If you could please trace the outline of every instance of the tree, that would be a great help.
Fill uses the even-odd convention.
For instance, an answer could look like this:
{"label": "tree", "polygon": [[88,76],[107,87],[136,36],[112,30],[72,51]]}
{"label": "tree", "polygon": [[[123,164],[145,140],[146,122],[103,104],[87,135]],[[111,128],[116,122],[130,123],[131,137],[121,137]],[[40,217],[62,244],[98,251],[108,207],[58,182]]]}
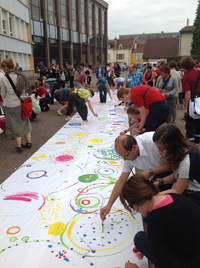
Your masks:
{"label": "tree", "polygon": [[191,55],[200,55],[200,0],[197,2],[199,2],[198,5],[196,13],[196,18],[194,22],[194,27],[195,27],[193,31],[193,37],[192,44]]}

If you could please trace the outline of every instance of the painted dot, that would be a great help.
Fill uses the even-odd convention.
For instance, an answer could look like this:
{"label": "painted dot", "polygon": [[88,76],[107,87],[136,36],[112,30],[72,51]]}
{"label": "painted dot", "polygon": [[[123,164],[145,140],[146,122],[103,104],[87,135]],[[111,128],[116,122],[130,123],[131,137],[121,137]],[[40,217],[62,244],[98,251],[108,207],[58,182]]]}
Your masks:
{"label": "painted dot", "polygon": [[71,155],[61,155],[55,158],[57,160],[55,161],[61,162],[65,162],[70,161],[75,158]]}
{"label": "painted dot", "polygon": [[100,237],[103,239],[104,239],[104,237]]}
{"label": "painted dot", "polygon": [[92,229],[95,229],[95,227],[92,227]]}
{"label": "painted dot", "polygon": [[114,239],[114,241],[117,241],[117,239]]}
{"label": "painted dot", "polygon": [[89,264],[92,266],[95,264],[91,263]]}
{"label": "painted dot", "polygon": [[96,239],[97,238],[93,238],[94,242]]}
{"label": "painted dot", "polygon": [[88,235],[85,234],[82,236],[86,237]]}
{"label": "painted dot", "polygon": [[92,253],[96,253],[96,250],[92,250]]}
{"label": "painted dot", "polygon": [[122,232],[117,232],[120,234],[122,234]]}
{"label": "painted dot", "polygon": [[110,243],[112,242],[108,241],[109,244],[112,244]]}
{"label": "painted dot", "polygon": [[106,232],[109,234],[110,234],[110,232]]}

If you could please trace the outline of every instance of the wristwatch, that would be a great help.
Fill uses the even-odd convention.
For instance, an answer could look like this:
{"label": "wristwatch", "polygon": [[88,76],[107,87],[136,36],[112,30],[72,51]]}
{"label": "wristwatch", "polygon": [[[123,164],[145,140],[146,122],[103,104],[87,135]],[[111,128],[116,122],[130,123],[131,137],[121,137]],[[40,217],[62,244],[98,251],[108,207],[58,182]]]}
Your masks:
{"label": "wristwatch", "polygon": [[150,170],[150,177],[154,176],[155,175],[152,169],[148,169]]}
{"label": "wristwatch", "polygon": [[141,131],[143,128],[138,127],[139,130]]}

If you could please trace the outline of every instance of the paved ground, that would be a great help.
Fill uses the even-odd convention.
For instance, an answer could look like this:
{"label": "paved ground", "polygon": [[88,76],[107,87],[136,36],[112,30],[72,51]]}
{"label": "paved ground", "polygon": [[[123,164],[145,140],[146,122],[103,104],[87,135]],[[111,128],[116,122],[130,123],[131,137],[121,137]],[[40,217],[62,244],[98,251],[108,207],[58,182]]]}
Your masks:
{"label": "paved ground", "polygon": [[[8,177],[28,159],[32,155],[47,141],[65,124],[64,115],[62,116],[57,115],[57,111],[60,106],[60,104],[56,102],[55,104],[50,106],[50,110],[48,112],[44,112],[39,115],[37,119],[32,122],[32,149],[24,149],[22,153],[16,153],[14,147],[15,149],[15,141],[5,136],[5,134],[1,134],[0,137],[1,142],[0,147],[0,183],[4,182]],[[182,120],[183,116],[183,110],[177,108],[177,125],[181,130],[184,134],[185,132],[184,127],[186,122]],[[96,89],[96,79],[95,75],[92,75],[92,81],[91,88]],[[124,77],[127,72],[124,72],[123,75]]]}

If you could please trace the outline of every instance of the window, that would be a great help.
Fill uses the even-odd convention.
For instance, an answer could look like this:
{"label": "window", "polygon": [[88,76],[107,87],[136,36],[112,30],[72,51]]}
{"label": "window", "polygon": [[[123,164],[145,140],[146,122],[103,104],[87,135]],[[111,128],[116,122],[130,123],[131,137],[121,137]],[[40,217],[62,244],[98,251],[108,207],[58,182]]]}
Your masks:
{"label": "window", "polygon": [[6,24],[5,20],[2,20],[3,32],[5,35],[6,33]]}
{"label": "window", "polygon": [[119,49],[123,49],[123,45],[121,43],[119,46]]}
{"label": "window", "polygon": [[94,26],[93,19],[94,21],[93,12],[94,7],[92,3],[89,3],[89,35],[91,35],[92,37],[93,33],[93,28]]}
{"label": "window", "polygon": [[77,1],[75,0],[71,0],[71,13],[72,17],[71,15],[72,21],[72,29],[73,31],[77,31],[78,29],[78,23],[77,8]]}
{"label": "window", "polygon": [[117,54],[117,59],[122,60],[120,59],[124,59],[124,54]]}
{"label": "window", "polygon": [[13,18],[9,17],[9,22],[10,32],[10,36],[13,36],[13,34],[12,27],[13,29],[12,24],[12,19]]}
{"label": "window", "polygon": [[141,54],[136,54],[136,60],[139,61],[141,60]]}
{"label": "window", "polygon": [[86,33],[86,25],[85,10],[85,0],[81,0],[81,24],[82,28],[81,26],[82,30],[82,33]]}
{"label": "window", "polygon": [[68,28],[68,23],[67,8],[67,2],[65,1],[61,1],[60,4],[60,15],[61,23],[61,27],[66,28]]}
{"label": "window", "polygon": [[108,54],[108,60],[110,60],[110,54]]}
{"label": "window", "polygon": [[100,32],[99,31],[99,24],[100,20],[99,19],[100,11],[99,7],[96,7],[96,34],[98,37]]}
{"label": "window", "polygon": [[54,25],[56,25],[57,24],[56,19],[56,10],[55,1],[53,0],[48,0],[47,6],[48,10],[48,23]]}

